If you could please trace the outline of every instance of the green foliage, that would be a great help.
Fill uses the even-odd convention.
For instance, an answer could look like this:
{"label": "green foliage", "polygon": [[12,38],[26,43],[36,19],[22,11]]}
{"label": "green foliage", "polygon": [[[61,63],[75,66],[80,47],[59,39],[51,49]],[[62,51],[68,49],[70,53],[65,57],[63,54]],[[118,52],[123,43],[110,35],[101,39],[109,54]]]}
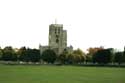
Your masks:
{"label": "green foliage", "polygon": [[82,50],[78,49],[76,51],[75,49],[72,53],[68,53],[68,51],[66,50],[58,57],[62,64],[74,64],[81,63],[85,61],[85,54]]}
{"label": "green foliage", "polygon": [[63,51],[63,53],[59,55],[58,59],[61,63],[62,64],[67,64],[68,62],[68,56],[69,54],[67,50]]}
{"label": "green foliage", "polygon": [[116,62],[120,65],[122,62],[123,57],[123,53],[121,52],[117,52],[115,53],[114,62]]}
{"label": "green foliage", "polygon": [[78,50],[74,50],[73,53],[73,54],[77,54],[82,56],[86,53],[82,53],[84,52],[80,49],[76,49]]}
{"label": "green foliage", "polygon": [[82,50],[78,49],[76,50],[74,50],[73,53],[69,54],[68,57],[68,62],[71,64],[81,63],[85,61],[86,57],[85,58],[85,54]]}
{"label": "green foliage", "polygon": [[75,54],[69,54],[68,58],[68,62],[71,64],[75,64],[79,62],[81,57],[79,55]]}
{"label": "green foliage", "polygon": [[125,62],[125,50],[123,53],[122,61]]}
{"label": "green foliage", "polygon": [[0,61],[2,58],[3,52],[0,46]]}
{"label": "green foliage", "polygon": [[29,59],[28,58],[27,51],[26,47],[21,47],[18,52],[19,58],[20,61],[24,61],[28,62]]}
{"label": "green foliage", "polygon": [[5,47],[3,50],[2,60],[9,61],[16,61],[17,59],[16,53],[15,52],[11,46],[7,46],[9,47]]}
{"label": "green foliage", "polygon": [[21,50],[18,51],[19,57],[20,62],[21,61],[30,62],[39,62],[40,60],[40,54],[39,50],[35,49],[29,49],[31,48],[25,49],[27,48],[23,47],[19,49]]}
{"label": "green foliage", "polygon": [[86,60],[86,54],[80,49],[76,49],[78,50],[74,50],[73,54],[76,54],[78,57],[78,62],[82,62]]}
{"label": "green foliage", "polygon": [[29,61],[34,62],[39,62],[40,60],[40,54],[39,50],[35,49],[27,49],[27,54],[29,58]]}
{"label": "green foliage", "polygon": [[57,57],[56,53],[52,50],[50,49],[48,49],[43,52],[41,57],[43,61],[45,61],[49,63],[54,63],[57,58]]}
{"label": "green foliage", "polygon": [[86,57],[86,65],[88,62],[92,62],[92,56],[94,55],[90,54],[87,54]]}
{"label": "green foliage", "polygon": [[93,62],[95,63],[96,62],[100,64],[106,64],[110,62],[111,61],[111,57],[112,53],[111,54],[111,49],[103,49],[105,50],[100,50],[96,52],[93,56]]}
{"label": "green foliage", "polygon": [[83,63],[82,64],[86,61],[86,65],[88,61],[89,62],[92,62],[93,60],[93,63],[106,64],[110,62],[118,63],[120,66],[120,64],[125,62],[125,51],[121,52],[114,52],[112,48],[108,49],[100,48],[91,48],[90,47],[89,52],[90,53],[86,54],[80,49],[75,50],[71,53],[70,54],[68,50],[64,50],[63,53],[58,56],[56,54],[53,50],[49,49],[45,50],[41,56],[40,55],[40,51],[37,49],[32,49],[24,47],[22,47],[19,49],[14,49],[10,46],[5,47],[4,49],[0,48],[0,60],[9,61],[18,61],[16,60],[27,62],[40,62],[41,59],[46,62],[50,63],[54,63],[55,61],[59,62],[58,61],[62,64],[79,64]]}

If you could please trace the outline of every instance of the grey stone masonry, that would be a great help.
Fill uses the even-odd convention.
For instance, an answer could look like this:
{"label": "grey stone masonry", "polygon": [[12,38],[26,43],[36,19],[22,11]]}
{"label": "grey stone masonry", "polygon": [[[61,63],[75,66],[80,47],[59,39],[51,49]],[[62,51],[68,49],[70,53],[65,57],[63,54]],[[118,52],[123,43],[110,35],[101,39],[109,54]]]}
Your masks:
{"label": "grey stone masonry", "polygon": [[69,49],[71,48],[67,47],[67,31],[65,30],[63,30],[63,25],[61,24],[53,24],[49,25],[49,39],[48,44],[50,45],[46,46],[40,46],[42,45],[39,46],[40,52],[41,55],[43,51],[47,49],[51,49],[55,51],[57,54],[61,54],[64,50],[64,49],[71,50],[69,51],[73,50],[73,48]]}

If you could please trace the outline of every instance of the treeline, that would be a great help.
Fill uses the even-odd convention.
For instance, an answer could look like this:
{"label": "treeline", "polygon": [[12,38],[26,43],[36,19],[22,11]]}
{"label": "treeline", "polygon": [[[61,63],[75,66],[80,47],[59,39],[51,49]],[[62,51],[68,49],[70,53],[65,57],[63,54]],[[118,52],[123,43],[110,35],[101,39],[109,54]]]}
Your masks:
{"label": "treeline", "polygon": [[25,62],[30,62],[35,63],[35,62],[39,63],[43,63],[58,64],[56,63],[61,64],[99,64],[103,65],[108,64],[115,64],[122,65],[120,64],[125,63],[125,51],[119,52],[114,51],[114,49],[112,48],[106,49],[99,47],[101,48],[90,48],[88,49],[88,53],[84,53],[81,49],[74,50],[71,54],[71,52],[68,52],[68,50],[64,50],[62,54],[58,55],[52,50],[50,49],[45,50],[40,56],[40,52],[39,49],[34,49],[23,47],[22,47],[19,49],[14,49],[13,47],[9,46],[6,47],[2,49],[1,47],[0,50],[0,60],[2,61]]}
{"label": "treeline", "polygon": [[99,48],[89,48],[88,50],[88,54],[86,56],[86,63],[89,62],[90,62],[94,64],[103,64],[101,65],[106,64],[116,64],[121,65],[119,64],[125,63],[125,50],[123,51],[116,51],[112,48],[105,49],[101,47]]}
{"label": "treeline", "polygon": [[32,49],[24,47],[22,47],[19,49],[14,49],[10,46],[8,46],[3,49],[0,48],[0,60],[7,61],[18,61],[31,62],[39,62],[40,60],[40,53],[38,49]]}

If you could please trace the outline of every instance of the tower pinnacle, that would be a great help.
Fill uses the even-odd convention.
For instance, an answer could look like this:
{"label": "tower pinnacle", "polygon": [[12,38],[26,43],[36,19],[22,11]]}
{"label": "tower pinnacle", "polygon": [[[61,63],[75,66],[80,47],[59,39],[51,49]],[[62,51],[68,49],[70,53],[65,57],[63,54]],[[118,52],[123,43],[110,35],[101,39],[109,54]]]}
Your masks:
{"label": "tower pinnacle", "polygon": [[55,24],[57,24],[57,19],[55,19]]}

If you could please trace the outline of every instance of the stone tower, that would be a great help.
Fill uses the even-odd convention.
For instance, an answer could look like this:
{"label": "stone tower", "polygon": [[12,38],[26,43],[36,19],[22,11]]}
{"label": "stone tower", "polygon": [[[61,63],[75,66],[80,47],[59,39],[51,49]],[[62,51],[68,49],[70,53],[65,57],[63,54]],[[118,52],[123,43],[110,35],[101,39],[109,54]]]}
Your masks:
{"label": "stone tower", "polygon": [[67,46],[67,31],[65,30],[63,30],[63,25],[61,24],[51,24],[49,27],[49,47],[53,48],[56,52],[56,53],[60,54]]}
{"label": "stone tower", "polygon": [[66,50],[71,53],[73,51],[73,47],[72,46],[68,47],[67,46],[67,31],[65,30],[63,30],[63,25],[61,24],[52,24],[50,25],[49,26],[49,39],[48,44],[50,45],[46,46],[43,46],[39,45],[40,52],[41,56],[43,52],[44,51],[48,49],[53,49],[51,50],[55,51],[56,54],[59,55],[65,50]]}

